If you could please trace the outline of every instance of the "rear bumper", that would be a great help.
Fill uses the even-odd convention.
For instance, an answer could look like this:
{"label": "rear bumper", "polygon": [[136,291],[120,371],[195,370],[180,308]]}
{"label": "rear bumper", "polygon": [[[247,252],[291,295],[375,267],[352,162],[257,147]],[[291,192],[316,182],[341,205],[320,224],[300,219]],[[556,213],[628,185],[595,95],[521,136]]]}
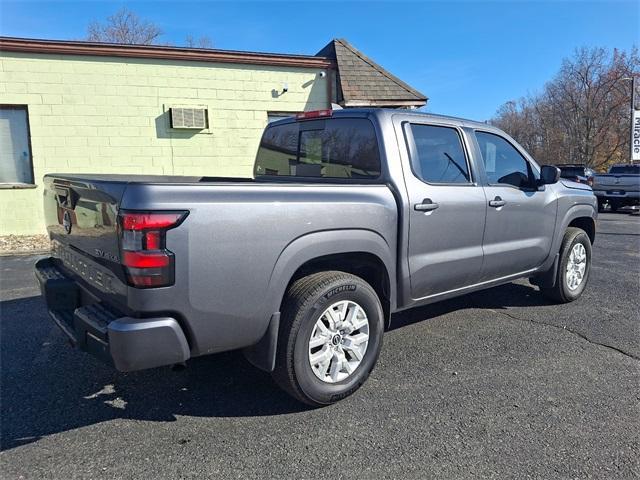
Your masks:
{"label": "rear bumper", "polygon": [[73,344],[84,350],[113,365],[120,371],[132,371],[184,362],[190,357],[189,346],[183,331],[177,321],[170,317],[145,318],[141,319],[124,316],[107,305],[100,302],[87,302],[80,285],[60,269],[51,257],[36,262],[36,275],[50,315],[54,321]]}
{"label": "rear bumper", "polygon": [[636,191],[623,191],[617,192],[613,190],[607,190],[609,191],[601,190],[594,190],[594,194],[599,198],[606,199],[616,199],[634,201],[640,200],[640,192]]}

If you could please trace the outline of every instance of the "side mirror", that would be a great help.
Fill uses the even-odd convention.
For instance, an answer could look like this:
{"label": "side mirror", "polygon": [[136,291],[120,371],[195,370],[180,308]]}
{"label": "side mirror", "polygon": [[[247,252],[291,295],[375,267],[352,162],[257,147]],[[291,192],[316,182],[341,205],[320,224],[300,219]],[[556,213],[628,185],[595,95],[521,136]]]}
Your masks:
{"label": "side mirror", "polygon": [[561,172],[559,168],[555,166],[551,165],[545,165],[541,167],[540,176],[540,182],[539,180],[540,185],[553,184],[557,183],[559,181]]}

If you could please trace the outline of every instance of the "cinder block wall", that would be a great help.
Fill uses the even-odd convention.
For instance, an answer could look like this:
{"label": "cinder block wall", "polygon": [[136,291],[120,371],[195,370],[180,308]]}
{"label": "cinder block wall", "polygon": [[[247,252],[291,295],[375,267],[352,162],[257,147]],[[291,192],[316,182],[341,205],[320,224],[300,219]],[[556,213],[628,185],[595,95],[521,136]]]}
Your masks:
{"label": "cinder block wall", "polygon": [[[261,133],[267,122],[267,111],[292,112],[328,108],[326,77],[320,78],[319,69],[220,64],[215,63],[102,57],[46,55],[2,52],[0,56],[0,104],[28,105],[32,152],[36,189],[0,189],[0,235],[44,233],[42,206],[42,176],[47,173],[99,173],[250,176]],[[172,105],[207,105],[209,112],[209,130],[203,132],[170,130],[167,108]],[[284,83],[288,84],[288,92],[281,93]]]}

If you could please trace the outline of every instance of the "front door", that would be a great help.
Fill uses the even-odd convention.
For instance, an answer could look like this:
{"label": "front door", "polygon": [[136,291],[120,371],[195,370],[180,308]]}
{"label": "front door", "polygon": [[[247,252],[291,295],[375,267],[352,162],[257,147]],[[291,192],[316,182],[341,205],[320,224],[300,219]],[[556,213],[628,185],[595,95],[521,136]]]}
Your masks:
{"label": "front door", "polygon": [[541,265],[549,254],[553,238],[557,208],[556,194],[548,187],[538,188],[537,183],[539,176],[536,168],[504,137],[488,132],[476,131],[476,136],[486,174],[486,184],[485,189],[488,202],[484,240],[484,263],[482,271],[482,281],[491,280],[531,270]]}
{"label": "front door", "polygon": [[444,124],[406,123],[403,130],[408,144],[410,171],[404,171],[410,204],[409,218],[408,261],[411,289],[411,297],[415,300],[464,287],[477,282],[479,278],[483,259],[482,240],[487,203],[482,186],[477,184],[470,167],[468,152],[463,141],[464,132],[456,127]]}

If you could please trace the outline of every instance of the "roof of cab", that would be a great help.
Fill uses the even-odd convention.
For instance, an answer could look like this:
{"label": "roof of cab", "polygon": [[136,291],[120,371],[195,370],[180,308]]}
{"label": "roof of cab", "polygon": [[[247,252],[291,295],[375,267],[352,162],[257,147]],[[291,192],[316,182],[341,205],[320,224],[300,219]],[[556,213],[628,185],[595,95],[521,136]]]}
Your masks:
{"label": "roof of cab", "polygon": [[[413,116],[426,119],[432,119],[439,122],[445,122],[453,125],[466,126],[494,130],[500,130],[490,124],[463,118],[439,114],[430,113],[406,109],[378,108],[348,108],[346,109],[340,109],[332,110],[330,117],[365,117],[369,116],[384,117],[390,117],[396,115],[409,116]],[[277,125],[297,121],[296,116],[292,116],[272,122],[270,125]],[[318,117],[308,120],[327,118],[328,117]]]}

